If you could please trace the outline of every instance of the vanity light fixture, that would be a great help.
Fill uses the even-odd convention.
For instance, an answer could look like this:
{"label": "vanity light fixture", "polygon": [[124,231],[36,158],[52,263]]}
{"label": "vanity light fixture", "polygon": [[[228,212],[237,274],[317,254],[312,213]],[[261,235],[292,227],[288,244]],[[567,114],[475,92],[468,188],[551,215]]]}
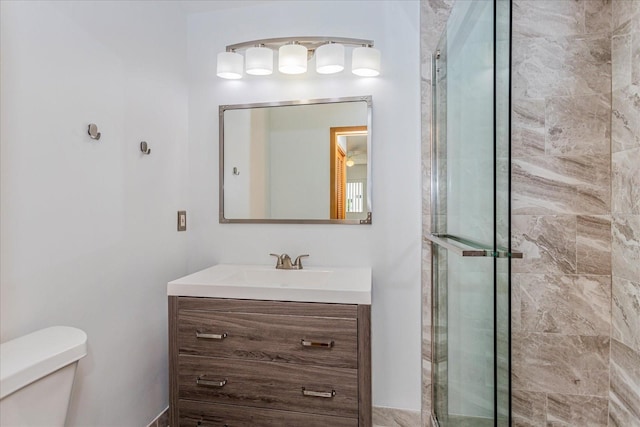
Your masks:
{"label": "vanity light fixture", "polygon": [[[257,40],[226,46],[226,51],[218,54],[217,59],[217,75],[222,78],[229,79],[238,79],[243,77],[243,71],[251,75],[269,75],[273,73],[273,63],[274,51],[278,50],[278,71],[283,74],[302,74],[306,72],[308,61],[315,57],[316,73],[321,74],[332,74],[342,72],[345,67],[345,46],[354,47],[352,54],[352,71],[355,75],[368,77],[380,75],[381,52],[374,48],[373,40],[367,40],[337,37],[296,37],[294,38],[277,38]],[[244,58],[238,51],[245,50]]]}

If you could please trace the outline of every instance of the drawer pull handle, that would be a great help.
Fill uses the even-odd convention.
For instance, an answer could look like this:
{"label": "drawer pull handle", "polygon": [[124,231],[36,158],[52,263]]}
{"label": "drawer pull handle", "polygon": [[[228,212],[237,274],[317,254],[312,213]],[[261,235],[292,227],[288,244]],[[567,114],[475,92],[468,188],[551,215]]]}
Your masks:
{"label": "drawer pull handle", "polygon": [[306,391],[305,387],[302,387],[302,394],[305,396],[315,397],[328,398],[332,398],[336,395],[336,391],[334,390],[329,391],[331,392],[323,392],[307,390]]}
{"label": "drawer pull handle", "polygon": [[204,376],[198,376],[196,380],[196,385],[201,386],[220,388],[224,387],[227,383],[226,379],[220,381],[218,380],[208,380],[204,378],[206,376],[202,375]]}
{"label": "drawer pull handle", "polygon": [[[195,425],[198,427],[199,427],[205,424],[202,424],[202,418],[197,422],[199,423]],[[221,427],[229,427],[229,424],[225,424]]]}
{"label": "drawer pull handle", "polygon": [[305,347],[316,347],[327,348],[331,348],[335,345],[333,340],[329,341],[310,341],[303,339],[301,341],[301,345]]}
{"label": "drawer pull handle", "polygon": [[[203,426],[203,422],[202,419],[198,421],[197,424],[198,427]],[[229,427],[228,424],[224,424],[223,427]]]}
{"label": "drawer pull handle", "polygon": [[196,331],[196,337],[199,338],[205,339],[222,340],[228,336],[228,333],[225,332],[221,334],[204,333],[199,331]]}

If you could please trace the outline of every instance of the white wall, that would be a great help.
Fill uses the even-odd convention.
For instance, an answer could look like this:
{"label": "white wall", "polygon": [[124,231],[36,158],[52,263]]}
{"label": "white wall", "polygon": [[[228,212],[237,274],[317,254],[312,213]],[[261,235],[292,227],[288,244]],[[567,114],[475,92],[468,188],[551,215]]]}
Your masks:
{"label": "white wall", "polygon": [[[146,426],[167,404],[167,372],[166,281],[186,274],[186,233],[176,233],[176,210],[186,208],[187,148],[186,17],[173,2],[138,2],[1,1],[1,224],[0,329],[2,342],[43,327],[59,324],[79,327],[88,333],[88,355],[79,364],[68,425],[97,426]],[[96,123],[103,135],[99,143],[88,138],[87,124]],[[150,156],[141,155],[139,141],[146,140],[153,151]]]}
{"label": "white wall", "polygon": [[[273,4],[191,15],[189,19],[189,185],[191,208],[189,243],[189,272],[196,271],[216,263],[233,262],[272,263],[269,252],[310,253],[308,265],[347,266],[371,266],[373,270],[373,380],[375,405],[414,409],[420,409],[420,258],[421,220],[419,41],[419,1],[316,1],[290,2],[282,1]],[[372,185],[373,221],[372,226],[218,224],[218,105],[300,99],[327,98],[358,95],[373,95]],[[382,53],[382,75],[377,78],[354,78],[348,71],[340,75],[320,76],[312,71],[304,76],[272,76],[267,78],[249,77],[235,82],[215,78],[215,57],[226,45],[255,39],[297,35],[329,35],[373,39]]]}

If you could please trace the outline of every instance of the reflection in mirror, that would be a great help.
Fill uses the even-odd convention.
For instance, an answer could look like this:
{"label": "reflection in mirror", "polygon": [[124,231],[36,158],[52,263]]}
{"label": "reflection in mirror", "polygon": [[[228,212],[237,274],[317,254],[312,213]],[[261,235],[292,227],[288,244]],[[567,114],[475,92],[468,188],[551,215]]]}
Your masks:
{"label": "reflection in mirror", "polygon": [[371,217],[370,180],[371,96],[328,100],[300,101],[279,103],[220,106],[220,222],[275,222],[368,224]]}

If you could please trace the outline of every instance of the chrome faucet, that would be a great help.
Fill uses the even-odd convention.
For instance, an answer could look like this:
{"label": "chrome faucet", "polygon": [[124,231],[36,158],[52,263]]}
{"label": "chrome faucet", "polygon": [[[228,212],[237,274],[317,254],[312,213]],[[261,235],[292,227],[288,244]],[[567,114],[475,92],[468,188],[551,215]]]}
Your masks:
{"label": "chrome faucet", "polygon": [[275,267],[276,269],[295,270],[299,270],[303,269],[301,258],[310,256],[307,254],[301,255],[297,257],[293,263],[292,263],[291,259],[289,255],[285,253],[286,254],[279,255],[271,253],[270,255],[277,258],[277,262]]}

